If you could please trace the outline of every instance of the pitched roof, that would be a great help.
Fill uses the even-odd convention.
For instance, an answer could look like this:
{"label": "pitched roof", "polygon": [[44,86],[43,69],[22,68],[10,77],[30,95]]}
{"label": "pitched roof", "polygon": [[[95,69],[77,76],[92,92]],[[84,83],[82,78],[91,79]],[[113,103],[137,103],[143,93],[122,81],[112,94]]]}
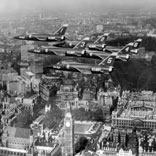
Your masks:
{"label": "pitched roof", "polygon": [[19,138],[29,138],[29,137],[31,134],[31,130],[26,128],[20,128],[16,127],[18,128],[8,126],[6,129],[7,133],[8,131],[9,136]]}
{"label": "pitched roof", "polygon": [[31,134],[31,130],[30,129],[22,128],[16,128],[16,132],[14,137],[23,138],[29,138],[29,137]]}

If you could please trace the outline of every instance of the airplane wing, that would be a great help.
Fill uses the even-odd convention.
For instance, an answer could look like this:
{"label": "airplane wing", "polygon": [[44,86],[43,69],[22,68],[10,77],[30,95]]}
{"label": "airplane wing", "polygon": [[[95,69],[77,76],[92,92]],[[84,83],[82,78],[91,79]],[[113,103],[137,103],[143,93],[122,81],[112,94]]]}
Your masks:
{"label": "airplane wing", "polygon": [[113,52],[119,52],[117,51],[121,50],[121,48],[111,47],[113,46],[108,46],[107,45],[106,50]]}
{"label": "airplane wing", "polygon": [[90,70],[86,69],[82,68],[84,69],[76,68],[75,69],[79,72],[85,74],[92,74]]}
{"label": "airplane wing", "polygon": [[[96,58],[99,59],[103,60],[104,58],[105,57],[99,54],[93,53],[95,54],[90,53],[90,57],[92,57],[96,59]],[[109,55],[105,56],[106,57]]]}
{"label": "airplane wing", "polygon": [[51,48],[49,49],[45,49],[45,54],[47,50],[48,55],[49,54],[59,56],[65,56],[65,52],[61,50],[58,50],[54,48],[55,49]]}
{"label": "airplane wing", "polygon": [[103,59],[109,55],[109,54],[102,52],[101,53],[98,51],[86,51],[86,55],[87,53],[88,57],[93,58],[97,59],[95,58],[99,59]]}
{"label": "airplane wing", "polygon": [[[52,48],[52,45],[49,49],[52,51],[59,52],[64,52],[64,53],[69,50],[70,52],[71,48],[60,48],[53,46]],[[72,51],[73,51],[73,50],[72,49]]]}

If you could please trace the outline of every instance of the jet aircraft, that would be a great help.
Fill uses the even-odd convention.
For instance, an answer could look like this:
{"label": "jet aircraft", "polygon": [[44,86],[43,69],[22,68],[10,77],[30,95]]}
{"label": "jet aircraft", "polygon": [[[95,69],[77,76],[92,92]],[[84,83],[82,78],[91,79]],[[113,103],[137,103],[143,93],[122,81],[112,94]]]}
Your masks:
{"label": "jet aircraft", "polygon": [[44,68],[46,69],[61,70],[65,71],[78,72],[85,74],[109,74],[113,69],[113,65],[116,58],[118,54],[117,53],[113,53],[111,54],[100,62],[98,65],[89,64],[76,62],[74,61],[63,61],[56,63],[58,64],[48,66]]}
{"label": "jet aircraft", "polygon": [[87,49],[90,49],[91,46],[91,49],[95,49],[98,50],[101,45],[102,48],[103,44],[107,38],[107,35],[105,34],[101,36],[95,41],[95,42],[91,44],[90,41],[90,37],[86,37],[84,38],[79,42],[72,48],[66,48],[62,47],[61,49],[61,47],[59,48],[54,46],[52,47],[41,47],[33,49],[28,50],[28,52],[33,53],[41,54],[56,55],[61,56],[65,56],[66,51],[73,51],[73,50],[77,52],[80,52],[87,47]]}
{"label": "jet aircraft", "polygon": [[[109,54],[114,52],[111,51],[107,52],[106,53],[104,49],[104,51],[90,50],[86,50],[88,49],[81,51],[81,53],[79,53],[75,51],[68,51],[64,54],[66,54],[66,56],[71,56],[88,58],[99,59],[103,59],[109,55]],[[116,51],[118,54],[116,58],[117,59],[119,59],[123,61],[127,61],[130,57],[130,55],[134,53],[135,54],[137,54],[138,53],[140,44],[142,41],[143,40],[139,39],[137,40],[132,43],[127,44],[125,47],[118,51]]]}
{"label": "jet aircraft", "polygon": [[65,51],[71,50],[75,50],[75,51],[79,50],[80,51],[85,48],[89,41],[89,37],[85,37],[85,38],[75,45],[74,48],[65,48],[49,47],[40,47],[33,49],[28,50],[28,52],[32,53],[41,54],[50,55],[65,56]]}
{"label": "jet aircraft", "polygon": [[[135,41],[128,44],[128,45],[132,45],[131,48],[129,47],[131,51],[131,53],[137,54],[138,52],[139,51],[134,49],[138,49],[140,46],[142,42],[142,39],[140,38]],[[120,49],[115,49],[109,48],[106,46],[105,45],[105,49],[102,50],[109,53],[115,52],[124,51],[122,50],[126,47],[124,47]],[[128,53],[129,50],[127,46],[127,49],[125,49],[125,53]]]}
{"label": "jet aircraft", "polygon": [[106,33],[100,37],[93,43],[88,44],[86,48],[87,49],[92,50],[103,51],[103,50],[106,46],[105,41],[106,41],[109,34],[107,33]]}
{"label": "jet aircraft", "polygon": [[[89,35],[90,41],[91,42],[87,44],[87,47],[90,48],[88,49],[97,47],[100,48],[98,47],[103,47],[103,45],[105,42],[108,36],[108,33],[103,33],[105,34],[99,33],[101,34],[96,33],[98,34],[93,34]],[[78,42],[76,43],[75,41],[71,41],[65,40],[65,42],[63,42],[57,43],[52,45],[59,48],[74,48],[75,46]]]}
{"label": "jet aircraft", "polygon": [[50,42],[61,42],[65,40],[65,33],[67,29],[68,25],[69,24],[65,24],[57,30],[54,34],[47,34],[33,33],[25,34],[17,36],[14,37],[14,39],[24,40],[35,41]]}

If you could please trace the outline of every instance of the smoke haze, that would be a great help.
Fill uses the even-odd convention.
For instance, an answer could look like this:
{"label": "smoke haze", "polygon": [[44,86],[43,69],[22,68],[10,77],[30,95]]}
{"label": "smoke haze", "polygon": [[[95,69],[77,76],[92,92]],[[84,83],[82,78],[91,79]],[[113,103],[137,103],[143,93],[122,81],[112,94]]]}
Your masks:
{"label": "smoke haze", "polygon": [[36,9],[40,9],[44,10],[48,9],[55,10],[78,10],[76,11],[87,9],[93,9],[98,10],[98,9],[102,10],[116,7],[129,8],[137,7],[138,8],[146,8],[155,6],[156,8],[156,0],[0,0],[0,13],[16,12],[20,11]]}

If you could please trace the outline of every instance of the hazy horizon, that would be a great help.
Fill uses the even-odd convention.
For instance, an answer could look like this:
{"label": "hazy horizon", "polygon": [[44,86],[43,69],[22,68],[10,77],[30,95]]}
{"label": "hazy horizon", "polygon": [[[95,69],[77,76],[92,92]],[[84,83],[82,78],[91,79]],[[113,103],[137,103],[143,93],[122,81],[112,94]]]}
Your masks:
{"label": "hazy horizon", "polygon": [[31,10],[35,9],[42,10],[60,10],[58,11],[65,10],[73,10],[80,11],[85,9],[96,10],[100,9],[100,10],[104,9],[108,9],[115,8],[115,7],[124,9],[133,8],[143,8],[143,9],[147,8],[156,7],[156,0],[56,0],[58,1],[54,0],[0,0],[0,13],[6,13],[19,12],[27,10]]}

